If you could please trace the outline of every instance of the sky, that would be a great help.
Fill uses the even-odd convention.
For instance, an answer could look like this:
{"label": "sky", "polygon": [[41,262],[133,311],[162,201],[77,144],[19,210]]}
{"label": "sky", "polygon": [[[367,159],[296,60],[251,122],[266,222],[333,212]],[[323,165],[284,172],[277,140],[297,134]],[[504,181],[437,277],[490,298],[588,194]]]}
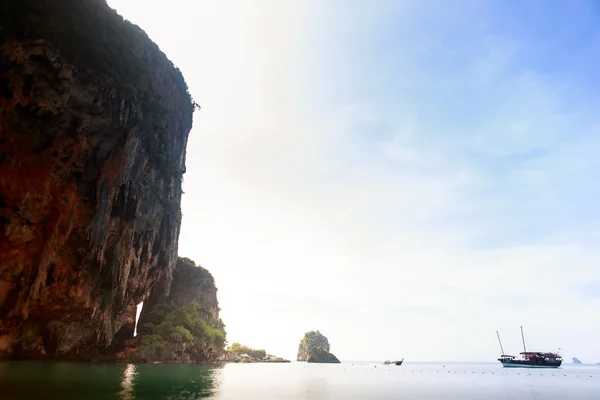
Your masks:
{"label": "sky", "polygon": [[494,331],[499,330],[507,354],[522,352],[519,326],[523,326],[529,351],[553,351],[591,363],[600,362],[600,252],[597,245],[600,234],[599,129],[600,7],[596,1],[433,0],[211,1],[108,0],[109,5],[126,18],[142,27],[184,74],[193,98],[203,108],[195,113],[188,144],[179,253],[210,270],[216,280],[221,311],[230,343],[237,341],[293,360],[304,332],[318,329],[329,338],[332,352],[342,360],[493,361],[501,354]]}

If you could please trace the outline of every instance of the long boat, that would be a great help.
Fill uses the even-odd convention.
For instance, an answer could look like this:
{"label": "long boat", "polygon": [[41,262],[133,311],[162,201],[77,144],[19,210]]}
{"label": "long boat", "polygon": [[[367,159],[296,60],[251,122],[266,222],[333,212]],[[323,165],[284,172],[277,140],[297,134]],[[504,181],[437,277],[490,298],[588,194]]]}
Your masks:
{"label": "long boat", "polygon": [[396,361],[390,361],[388,360],[383,363],[386,365],[395,364],[397,366],[401,366],[404,360],[404,357],[402,360]]}
{"label": "long boat", "polygon": [[562,358],[558,353],[546,352],[527,352],[522,327],[521,325],[521,333],[524,351],[519,354],[523,357],[519,360],[514,356],[505,354],[502,345],[498,331],[496,331],[502,354],[498,360],[505,367],[540,368],[557,368],[561,366],[562,362]]}

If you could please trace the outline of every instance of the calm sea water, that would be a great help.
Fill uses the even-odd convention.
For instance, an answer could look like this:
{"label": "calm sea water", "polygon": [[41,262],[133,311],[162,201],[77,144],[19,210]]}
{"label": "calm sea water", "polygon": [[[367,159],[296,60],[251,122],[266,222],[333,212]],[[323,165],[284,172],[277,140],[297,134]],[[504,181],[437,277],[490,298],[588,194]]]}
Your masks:
{"label": "calm sea water", "polygon": [[476,399],[583,399],[600,399],[600,366],[590,365],[577,366],[566,365],[558,369],[539,370],[523,369],[506,369],[495,363],[483,364],[455,363],[405,363],[400,367],[364,362],[345,363],[333,365],[297,363],[285,364],[230,364],[218,366],[200,365],[144,365],[122,364],[46,363],[0,362],[0,399],[195,399],[202,398],[225,399]]}

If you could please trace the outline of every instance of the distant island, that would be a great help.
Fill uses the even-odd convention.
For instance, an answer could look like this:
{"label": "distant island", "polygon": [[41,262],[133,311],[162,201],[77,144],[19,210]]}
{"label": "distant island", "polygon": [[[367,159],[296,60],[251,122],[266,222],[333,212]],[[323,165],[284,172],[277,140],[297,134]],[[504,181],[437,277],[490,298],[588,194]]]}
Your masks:
{"label": "distant island", "polygon": [[273,355],[267,354],[264,349],[254,349],[236,342],[228,347],[227,352],[226,361],[237,363],[257,363],[261,362],[276,363],[289,363],[290,361]]}
{"label": "distant island", "polygon": [[582,364],[582,363],[578,358],[574,357],[572,359],[573,364]]}
{"label": "distant island", "polygon": [[339,359],[336,356],[329,352],[330,346],[328,339],[318,331],[312,331],[305,333],[305,334],[299,345],[297,360],[300,361],[306,361],[310,363],[340,363]]}

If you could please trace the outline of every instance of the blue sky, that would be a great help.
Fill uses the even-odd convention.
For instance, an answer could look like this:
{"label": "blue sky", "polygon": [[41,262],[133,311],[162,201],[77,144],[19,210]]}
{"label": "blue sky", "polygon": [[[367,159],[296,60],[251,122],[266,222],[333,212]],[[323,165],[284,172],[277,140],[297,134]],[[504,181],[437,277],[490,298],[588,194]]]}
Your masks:
{"label": "blue sky", "polygon": [[[361,110],[368,108],[377,115],[369,122],[356,124],[351,132],[359,146],[347,161],[378,163],[388,170],[436,168],[431,164],[449,162],[448,168],[465,168],[481,180],[481,184],[467,184],[459,190],[466,197],[483,202],[481,210],[457,215],[457,224],[473,219],[487,231],[478,241],[480,245],[501,245],[506,241],[531,241],[578,227],[597,218],[595,170],[595,155],[589,149],[595,148],[598,119],[596,109],[598,93],[595,76],[600,60],[598,8],[593,2],[427,2],[378,2],[364,19],[364,3],[355,1],[357,12],[344,17],[342,3],[336,3],[327,14],[329,22],[337,11],[342,22],[334,25],[328,46],[335,49],[331,71],[343,71],[344,79],[331,79],[320,108],[325,110],[356,102]],[[390,141],[398,117],[410,120],[419,130],[413,139],[429,160],[422,165],[408,165],[381,154],[381,147]]]}
{"label": "blue sky", "polygon": [[334,353],[343,360],[382,359],[493,361],[498,353],[494,330],[500,329],[507,351],[519,351],[519,324],[525,327],[529,345],[547,351],[561,347],[565,355],[594,363],[600,361],[598,308],[600,283],[598,242],[599,234],[597,159],[599,121],[597,75],[600,65],[600,8],[593,1],[270,1],[171,1],[167,8],[161,1],[112,0],[108,3],[145,30],[182,70],[201,111],[196,113],[188,147],[180,252],[209,269],[215,277],[229,338],[293,359],[302,333],[316,328],[328,335]]}

